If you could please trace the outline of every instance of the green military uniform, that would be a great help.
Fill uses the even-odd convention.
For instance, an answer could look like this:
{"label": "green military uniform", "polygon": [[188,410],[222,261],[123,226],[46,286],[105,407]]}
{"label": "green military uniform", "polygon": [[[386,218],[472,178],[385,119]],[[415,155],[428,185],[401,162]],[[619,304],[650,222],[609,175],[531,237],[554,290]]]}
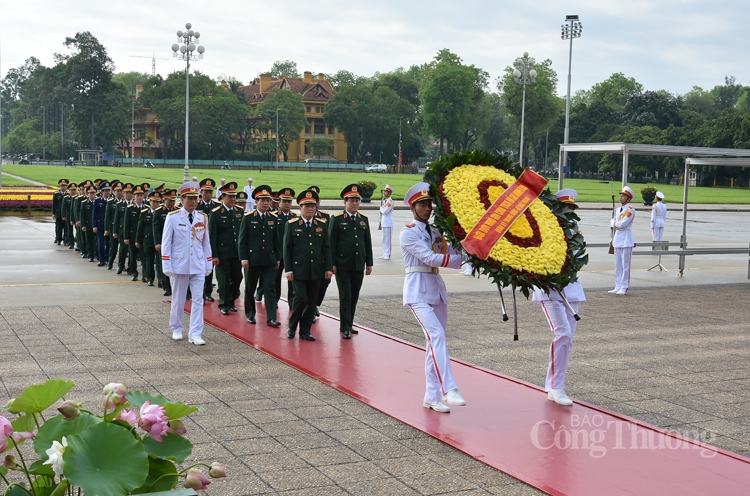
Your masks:
{"label": "green military uniform", "polygon": [[[306,339],[311,338],[310,330],[315,314],[315,304],[321,279],[325,278],[325,273],[332,271],[332,265],[328,231],[325,219],[314,217],[308,222],[302,216],[288,221],[284,237],[283,256],[286,273],[293,272],[294,297],[287,336],[293,338],[298,324],[300,328],[300,336]],[[309,202],[317,202],[318,194],[310,190],[301,192],[297,199],[298,204],[303,205]]]}
{"label": "green military uniform", "polygon": [[[62,198],[61,214],[65,221],[64,241],[66,246],[70,249],[74,249],[74,244],[75,242],[73,234],[72,213],[72,201],[73,197],[70,192]],[[73,182],[70,187],[74,187],[76,186]]]}
{"label": "green military uniform", "polygon": [[[208,227],[213,261],[220,260],[215,267],[219,297],[218,305],[225,316],[231,310],[236,312],[235,300],[238,295],[243,273],[238,250],[238,243],[243,212],[235,207],[230,208],[222,203],[213,209],[208,221]],[[221,188],[223,194],[232,195],[236,194],[236,183],[230,182]]]}
{"label": "green military uniform", "polygon": [[[136,247],[137,237],[137,230],[140,217],[142,210],[144,210],[145,204],[137,205],[135,199],[126,209],[124,219],[123,236],[128,242],[129,254],[128,252],[129,260],[128,269],[133,281],[138,280],[138,271],[137,262],[141,251]],[[140,185],[136,185],[133,190],[134,195],[137,193],[144,193],[144,188]]]}
{"label": "green military uniform", "polygon": [[[352,214],[346,210],[337,214],[329,221],[329,232],[332,257],[339,297],[340,331],[344,333],[344,338],[349,339],[352,332],[356,332],[353,328],[353,321],[360,292],[366,268],[373,266],[373,257],[370,227],[367,217],[357,211]],[[356,183],[345,187],[341,194],[346,204],[352,198],[361,199]]]}
{"label": "green military uniform", "polygon": [[[81,206],[82,202],[85,197],[83,194],[80,194],[72,199],[71,207],[74,225],[75,225],[75,239],[77,247],[76,250],[81,252],[81,257],[86,258],[86,247],[82,237],[81,224]],[[80,190],[85,190],[86,186],[82,186]]]}
{"label": "green military uniform", "polygon": [[[63,241],[65,230],[65,221],[63,221],[62,209],[63,199],[67,193],[61,189],[53,193],[52,208],[52,212],[55,222],[55,238],[54,242],[59,245]],[[67,188],[68,183],[68,179],[60,179],[58,182],[58,186],[62,187],[64,184]]]}
{"label": "green military uniform", "polygon": [[[283,249],[283,244],[284,236],[289,220],[293,219],[297,215],[291,211],[287,214],[285,214],[280,210],[278,210],[279,228],[277,231],[278,237],[278,246]],[[277,302],[278,302],[281,296],[281,280],[285,271],[285,267],[282,255],[282,259],[275,275],[275,287]],[[295,193],[293,189],[289,188],[283,188],[278,192],[280,200],[289,199],[293,200]],[[287,301],[290,306],[293,299],[293,285],[291,282],[287,282]]]}
{"label": "green military uniform", "polygon": [[[156,255],[156,271],[162,287],[164,288],[164,296],[170,296],[172,293],[171,283],[169,277],[163,274],[162,270],[161,247],[164,225],[168,214],[177,208],[168,208],[164,204],[154,211],[152,218],[152,227],[155,247],[158,247]],[[166,190],[164,194],[165,199],[170,198],[174,200],[175,190]]]}
{"label": "green military uniform", "polygon": [[[127,208],[132,201],[130,202],[124,199],[121,202],[117,203],[115,212],[113,218],[113,230],[117,237],[119,255],[118,256],[118,267],[117,274],[121,274],[125,267],[125,260],[128,255],[129,250],[127,245],[125,244],[124,227]],[[132,191],[133,185],[129,183],[123,184],[123,189],[125,192]],[[126,273],[130,274],[130,268],[128,268]]]}
{"label": "green military uniform", "polygon": [[155,269],[154,265],[155,261],[155,247],[152,223],[153,212],[149,206],[141,210],[138,222],[136,237],[139,247],[143,276],[151,287],[155,278]]}
{"label": "green military uniform", "polygon": [[[318,314],[317,309],[322,303],[327,291],[327,289],[331,282],[331,279],[327,279],[323,277],[320,284],[316,301],[316,315]],[[331,217],[327,212],[321,211],[316,211],[315,218],[322,220],[328,225]]]}
{"label": "green military uniform", "polygon": [[[238,245],[240,261],[248,261],[249,269],[245,271],[245,311],[248,322],[255,323],[255,303],[252,297],[260,276],[263,280],[263,293],[265,301],[267,323],[275,327],[280,325],[277,320],[277,302],[274,279],[276,270],[281,258],[281,248],[278,243],[278,237],[279,221],[275,213],[268,211],[264,213],[255,210],[244,214],[240,228]],[[266,185],[256,187],[253,191],[253,197],[257,203],[260,198],[271,198],[271,188]]]}
{"label": "green military uniform", "polygon": [[[84,198],[81,202],[80,213],[82,250],[87,255],[89,262],[93,262],[96,251],[96,236],[93,230],[93,202],[87,198]],[[93,189],[93,186],[88,187]]]}
{"label": "green military uniform", "polygon": [[[108,270],[112,270],[118,251],[120,240],[114,237],[117,232],[115,223],[117,212],[117,205],[125,200],[118,200],[114,194],[108,199],[108,201],[105,213],[105,232],[108,232],[109,237]],[[112,183],[113,190],[122,189],[122,183],[116,181]]]}
{"label": "green military uniform", "polygon": [[[212,198],[209,202],[205,202],[200,197],[196,210],[205,213],[210,220],[210,213],[221,203],[216,201]],[[209,275],[205,277],[203,298],[208,301],[214,301],[212,296],[213,286],[213,270]],[[206,178],[201,181],[200,184],[201,193],[204,189],[214,190],[216,183],[212,179]]]}

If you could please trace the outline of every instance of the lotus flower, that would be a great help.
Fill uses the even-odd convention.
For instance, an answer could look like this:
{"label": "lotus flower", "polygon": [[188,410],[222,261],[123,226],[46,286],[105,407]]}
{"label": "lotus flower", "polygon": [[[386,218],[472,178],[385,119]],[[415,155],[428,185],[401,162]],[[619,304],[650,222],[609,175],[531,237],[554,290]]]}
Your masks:
{"label": "lotus flower", "polygon": [[63,475],[63,470],[64,466],[63,455],[65,449],[68,445],[66,437],[62,437],[62,444],[57,441],[53,441],[52,447],[46,450],[49,459],[43,463],[46,464],[51,465],[53,470],[56,475]]}
{"label": "lotus flower", "polygon": [[213,462],[209,471],[209,475],[213,478],[222,478],[226,477],[226,472],[224,467],[218,462]]}
{"label": "lotus flower", "polygon": [[135,411],[131,409],[132,410],[124,410],[113,420],[121,420],[126,422],[135,428],[138,424],[137,416]]}
{"label": "lotus flower", "polygon": [[162,406],[150,404],[150,401],[146,401],[140,408],[141,417],[138,423],[139,427],[143,430],[153,439],[159,442],[163,441],[162,436],[168,433],[170,429],[167,423],[168,419]]}
{"label": "lotus flower", "polygon": [[58,409],[58,410],[66,420],[72,420],[79,416],[80,412],[81,404],[77,402],[68,400],[63,403]]}
{"label": "lotus flower", "polygon": [[4,417],[0,415],[0,453],[7,451],[8,440],[12,435],[14,431],[12,426],[10,422]]}
{"label": "lotus flower", "polygon": [[184,487],[189,488],[196,490],[206,490],[208,485],[212,482],[202,473],[197,469],[189,469],[188,474],[184,483]]}
{"label": "lotus flower", "polygon": [[105,386],[103,391],[104,397],[104,403],[107,409],[114,409],[127,401],[125,397],[127,391],[124,385],[119,383],[110,383]]}
{"label": "lotus flower", "polygon": [[170,420],[168,424],[169,424],[170,432],[174,434],[182,436],[186,434],[187,430],[184,424],[181,420]]}

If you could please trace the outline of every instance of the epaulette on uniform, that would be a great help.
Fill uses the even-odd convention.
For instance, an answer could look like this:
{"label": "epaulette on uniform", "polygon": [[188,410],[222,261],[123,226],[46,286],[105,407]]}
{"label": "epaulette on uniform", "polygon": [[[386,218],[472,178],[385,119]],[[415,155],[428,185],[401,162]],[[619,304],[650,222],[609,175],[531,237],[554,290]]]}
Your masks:
{"label": "epaulette on uniform", "polygon": [[364,218],[367,219],[368,217],[362,213],[360,212],[359,211],[359,215]]}
{"label": "epaulette on uniform", "polygon": [[161,205],[154,210],[155,212],[163,209],[164,207],[165,206]]}
{"label": "epaulette on uniform", "polygon": [[248,211],[250,212],[245,212],[245,214],[243,215],[247,216],[251,215],[255,212],[252,211]]}
{"label": "epaulette on uniform", "polygon": [[212,212],[214,212],[218,211],[221,207],[222,206],[217,206],[216,208],[212,209]]}
{"label": "epaulette on uniform", "polygon": [[175,210],[174,210],[170,212],[169,211],[169,215],[172,215],[177,213],[181,210],[177,209]]}
{"label": "epaulette on uniform", "polygon": [[135,207],[135,204],[133,203],[129,204],[128,204],[127,208],[130,208]]}
{"label": "epaulette on uniform", "polygon": [[107,201],[109,202],[111,201],[115,201],[115,197],[111,197],[113,196],[109,197]]}
{"label": "epaulette on uniform", "polygon": [[141,213],[145,213],[149,211],[151,209],[148,207],[144,208],[141,211]]}
{"label": "epaulette on uniform", "polygon": [[327,219],[325,218],[319,218],[315,220],[317,220],[317,221],[325,224],[327,221]]}
{"label": "epaulette on uniform", "polygon": [[273,215],[274,217],[278,217],[278,213],[277,211],[274,211],[270,212],[270,215]]}
{"label": "epaulette on uniform", "polygon": [[318,211],[318,213],[322,214],[320,215],[324,215],[328,216],[329,214],[327,212],[323,211]]}
{"label": "epaulette on uniform", "polygon": [[296,218],[289,219],[288,222],[290,224],[301,221],[299,217],[294,217]]}
{"label": "epaulette on uniform", "polygon": [[344,211],[341,211],[337,213],[336,212],[335,217],[338,217],[344,215]]}

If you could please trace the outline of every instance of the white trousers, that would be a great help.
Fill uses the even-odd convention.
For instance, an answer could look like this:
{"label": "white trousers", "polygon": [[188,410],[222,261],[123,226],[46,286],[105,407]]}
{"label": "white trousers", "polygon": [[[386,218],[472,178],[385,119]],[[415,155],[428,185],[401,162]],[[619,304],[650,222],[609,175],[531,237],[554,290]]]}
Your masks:
{"label": "white trousers", "polygon": [[615,247],[615,289],[627,291],[629,289],[630,277],[630,270],[633,247],[619,248]]}
{"label": "white trousers", "polygon": [[205,278],[205,274],[175,274],[170,278],[172,289],[172,296],[170,318],[170,328],[172,332],[183,332],[184,305],[188,287],[190,288],[192,298],[190,320],[189,338],[200,337],[202,333],[204,325],[203,306],[203,290]]}
{"label": "white trousers", "polygon": [[[545,390],[556,389],[565,389],[565,378],[577,323],[573,316],[562,301],[552,300],[544,300],[540,302],[554,337],[550,347],[549,362],[545,385]],[[577,314],[579,306],[579,302],[569,302]]]}
{"label": "white trousers", "polygon": [[457,388],[452,373],[446,340],[446,332],[448,316],[446,305],[432,305],[425,303],[414,303],[409,305],[424,333],[426,338],[426,357],[425,361],[426,389],[424,401],[429,402],[439,401],[445,393]]}
{"label": "white trousers", "polygon": [[653,227],[652,229],[653,241],[662,241],[663,237],[664,229],[664,227]]}
{"label": "white trousers", "polygon": [[382,227],[382,243],[383,257],[387,258],[391,258],[391,240],[393,227]]}

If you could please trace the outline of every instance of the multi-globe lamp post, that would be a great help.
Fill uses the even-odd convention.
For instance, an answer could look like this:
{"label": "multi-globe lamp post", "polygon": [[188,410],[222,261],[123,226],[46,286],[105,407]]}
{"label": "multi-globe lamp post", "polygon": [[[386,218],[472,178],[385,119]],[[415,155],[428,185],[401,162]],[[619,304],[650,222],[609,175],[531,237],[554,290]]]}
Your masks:
{"label": "multi-globe lamp post", "polygon": [[185,154],[184,177],[186,183],[190,178],[189,171],[189,82],[190,60],[202,59],[205,48],[201,45],[195,46],[200,37],[200,33],[191,29],[192,27],[191,23],[185,23],[185,31],[177,30],[178,43],[172,45],[173,56],[186,62],[186,106],[185,129]]}
{"label": "multi-globe lamp post", "polygon": [[[561,39],[566,40],[570,39],[569,60],[569,66],[567,82],[567,88],[566,111],[564,137],[564,144],[568,144],[569,140],[569,129],[571,82],[572,56],[573,39],[581,37],[582,29],[582,25],[578,19],[578,15],[566,15],[566,24],[561,25]],[[567,166],[568,151],[564,150],[560,166],[558,170],[559,179],[558,182],[558,190],[563,188],[564,171]]]}
{"label": "multi-globe lamp post", "polygon": [[535,59],[529,56],[528,52],[524,52],[523,57],[518,57],[514,63],[515,68],[513,74],[515,81],[523,86],[522,111],[519,157],[519,164],[523,166],[524,132],[525,114],[525,103],[526,85],[535,83],[537,75],[537,71],[533,68],[535,64]]}

